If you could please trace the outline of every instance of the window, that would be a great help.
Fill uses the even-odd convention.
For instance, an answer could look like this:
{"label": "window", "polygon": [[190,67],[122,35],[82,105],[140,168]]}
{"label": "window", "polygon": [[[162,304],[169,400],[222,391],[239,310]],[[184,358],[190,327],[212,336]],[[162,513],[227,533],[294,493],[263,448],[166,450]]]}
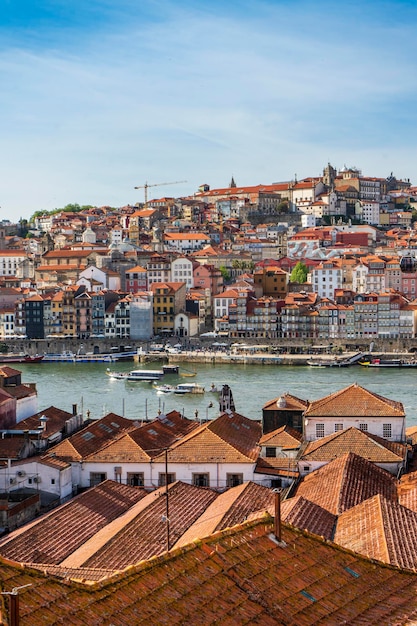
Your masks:
{"label": "window", "polygon": [[383,424],[383,438],[391,438],[392,436],[392,425],[390,424]]}
{"label": "window", "polygon": [[334,426],[334,428],[335,432],[342,431],[343,429],[343,424],[341,423],[336,423]]}
{"label": "window", "polygon": [[366,423],[360,423],[359,425],[359,429],[362,431],[367,432],[368,430],[368,424]]}
{"label": "window", "polygon": [[95,486],[99,484],[107,479],[107,474],[105,473],[90,472],[90,486]]}
{"label": "window", "polygon": [[243,483],[243,474],[227,474],[226,477],[226,483],[227,487],[234,487],[239,485]]}
{"label": "window", "polygon": [[129,473],[128,471],[127,476],[127,484],[131,486],[138,486],[143,487],[144,485],[144,473]]}
{"label": "window", "polygon": [[270,485],[271,489],[273,489],[280,488],[282,485],[282,481],[279,477],[278,479],[271,479],[271,483]]}
{"label": "window", "polygon": [[193,473],[192,476],[193,485],[199,487],[208,487],[209,485],[209,473]]}
{"label": "window", "polygon": [[266,457],[272,458],[270,457],[276,457],[276,448],[274,447],[266,447]]}
{"label": "window", "polygon": [[316,424],[316,437],[319,438],[324,437],[324,424]]}
{"label": "window", "polygon": [[[170,484],[174,482],[175,482],[176,478],[175,477],[175,473],[169,473],[167,474],[163,473],[159,473],[159,477],[158,484],[160,486],[165,486],[166,484]],[[166,482],[166,478],[167,476],[167,480]]]}
{"label": "window", "polygon": [[304,472],[308,472],[310,471],[310,467],[308,466],[303,466],[303,470]]}
{"label": "window", "polygon": [[55,478],[51,478],[51,485],[55,485]]}

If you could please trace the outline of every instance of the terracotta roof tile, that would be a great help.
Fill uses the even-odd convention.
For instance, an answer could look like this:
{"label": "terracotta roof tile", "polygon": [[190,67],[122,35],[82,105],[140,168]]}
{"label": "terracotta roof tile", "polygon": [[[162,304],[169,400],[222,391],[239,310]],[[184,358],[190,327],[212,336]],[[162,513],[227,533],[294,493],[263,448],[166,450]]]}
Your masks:
{"label": "terracotta roof tile", "polygon": [[305,461],[323,461],[328,462],[349,452],[352,452],[369,460],[375,463],[398,463],[405,459],[407,449],[405,445],[387,440],[352,427],[341,431],[337,432],[308,444],[301,458]]}
{"label": "terracotta roof tile", "polygon": [[101,528],[122,514],[146,495],[145,491],[136,487],[131,487],[108,480],[73,499],[30,524],[16,530],[0,541],[0,554],[8,558],[23,562],[58,564],[96,533]]}
{"label": "terracotta roof tile", "polygon": [[[166,550],[167,530],[165,518],[166,512],[166,502],[165,487],[149,494],[145,508],[145,500],[138,508],[142,509],[133,520],[129,516],[125,516],[127,523],[90,557],[82,565],[88,567],[121,569],[129,565],[162,553]],[[196,487],[179,482],[169,485],[169,519],[170,541],[172,546],[185,531],[201,514],[216,497],[216,493],[210,490]],[[116,522],[115,527],[120,523]]]}
{"label": "terracotta roof tile", "polygon": [[285,450],[299,448],[301,444],[302,434],[294,429],[286,425],[284,425],[277,429],[262,436],[259,442],[261,445],[279,447]]}
{"label": "terracotta roof tile", "polygon": [[[230,416],[225,414],[214,420],[197,428],[180,440],[172,445],[168,453],[170,463],[183,462],[216,463],[220,462],[235,463],[254,463],[259,453],[258,441],[261,433],[261,426],[256,422],[233,412]],[[163,462],[164,454],[155,457],[154,462]]]}
{"label": "terracotta roof tile", "polygon": [[[272,523],[257,521],[225,531],[209,539],[141,564],[98,583],[63,582],[52,575],[16,566],[8,561],[1,561],[0,580],[4,592],[30,583],[31,587],[20,589],[20,626],[49,626],[60,622],[78,626],[89,624],[110,624],[143,626],[169,624],[192,624],[204,626],[246,624],[311,626],[315,624],[347,624],[354,626],[369,624],[411,624],[417,619],[417,579],[414,574],[401,572],[389,566],[379,566],[359,556],[284,526],[283,537],[285,544],[279,545],[271,539]],[[87,580],[90,572],[93,580],[97,570],[67,570],[78,581]],[[53,572],[60,575],[58,567]],[[8,619],[6,602],[5,615]]]}
{"label": "terracotta roof tile", "polygon": [[298,460],[287,457],[259,457],[256,464],[255,473],[261,474],[281,476],[297,478],[299,474]]}
{"label": "terracotta roof tile", "polygon": [[343,389],[318,400],[311,402],[305,412],[305,417],[332,417],[336,416],[341,417],[353,416],[357,417],[381,416],[388,417],[399,417],[404,418],[405,414],[403,404],[397,401],[391,400],[370,391],[355,383]]}
{"label": "terracotta roof tile", "polygon": [[349,549],[364,555],[402,568],[417,569],[417,555],[415,548],[417,541],[417,513],[408,509],[400,504],[387,500],[382,495],[378,494],[341,514],[338,519],[334,538],[335,542]]}
{"label": "terracotta roof tile", "polygon": [[136,424],[132,421],[119,416],[113,413],[110,413],[104,417],[89,424],[83,429],[50,449],[49,453],[66,460],[79,460],[99,450],[106,445],[112,440],[118,438],[127,431],[136,428]]}
{"label": "terracotta roof tile", "polygon": [[381,494],[390,500],[397,501],[396,487],[397,481],[392,475],[365,459],[352,453],[340,457],[308,475],[303,480],[297,487],[296,494],[321,506],[333,514],[338,515],[376,494]]}
{"label": "terracotta roof tile", "polygon": [[281,502],[281,514],[282,520],[295,527],[323,537],[326,539],[332,539],[335,527],[337,516],[331,513],[317,504],[306,499],[301,496],[297,496]]}
{"label": "terracotta roof tile", "polygon": [[265,511],[269,509],[273,506],[274,496],[272,491],[268,488],[256,484],[252,482],[248,482],[227,490],[216,498],[207,508],[202,514],[185,532],[180,538],[174,547],[185,546],[193,541],[210,535],[219,530],[242,523],[251,514],[255,511]]}

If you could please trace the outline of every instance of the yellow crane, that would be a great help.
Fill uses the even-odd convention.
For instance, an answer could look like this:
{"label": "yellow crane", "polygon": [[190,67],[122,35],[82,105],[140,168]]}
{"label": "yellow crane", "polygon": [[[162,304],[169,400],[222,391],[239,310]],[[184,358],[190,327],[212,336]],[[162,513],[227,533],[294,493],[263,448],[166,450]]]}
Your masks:
{"label": "yellow crane", "polygon": [[148,198],[148,188],[151,187],[167,185],[171,185],[176,184],[185,183],[188,181],[175,181],[173,182],[169,182],[153,184],[148,184],[146,181],[145,184],[140,186],[135,186],[134,189],[144,189],[145,205],[146,206],[147,206]]}

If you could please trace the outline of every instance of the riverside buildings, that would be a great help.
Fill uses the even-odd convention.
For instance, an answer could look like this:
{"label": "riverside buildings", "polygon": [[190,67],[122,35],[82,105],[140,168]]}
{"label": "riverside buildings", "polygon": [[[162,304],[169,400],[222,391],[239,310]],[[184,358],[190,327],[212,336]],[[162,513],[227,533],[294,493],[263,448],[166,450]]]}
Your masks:
{"label": "riverside buildings", "polygon": [[[229,188],[213,189],[204,184],[193,198],[151,200],[146,207],[94,208],[35,217],[32,239],[23,239],[12,233],[13,225],[0,228],[0,340],[26,336],[31,339],[68,336],[81,339],[100,337],[146,340],[159,333],[192,336],[213,329],[231,338],[318,339],[327,337],[344,342],[379,338],[413,340],[417,329],[417,268],[414,254],[417,238],[413,230],[413,206],[417,193],[410,181],[364,176],[356,167],[338,171],[329,164],[320,176],[266,185],[239,187],[232,178]],[[305,284],[295,284],[290,275],[298,262],[304,263],[308,271]],[[187,296],[155,295],[155,285],[184,285],[173,290]],[[137,312],[150,309],[140,305],[146,300],[153,311],[152,324],[144,311],[141,323]],[[197,296],[203,306],[190,306]]]}

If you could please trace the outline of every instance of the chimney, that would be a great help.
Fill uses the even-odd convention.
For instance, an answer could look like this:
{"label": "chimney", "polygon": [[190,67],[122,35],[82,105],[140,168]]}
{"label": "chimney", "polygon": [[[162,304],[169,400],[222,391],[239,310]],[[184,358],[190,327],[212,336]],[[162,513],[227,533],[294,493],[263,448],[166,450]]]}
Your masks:
{"label": "chimney", "polygon": [[275,500],[274,505],[275,505],[274,528],[274,534],[277,541],[281,543],[282,539],[281,513],[281,498],[280,489],[274,490]]}

